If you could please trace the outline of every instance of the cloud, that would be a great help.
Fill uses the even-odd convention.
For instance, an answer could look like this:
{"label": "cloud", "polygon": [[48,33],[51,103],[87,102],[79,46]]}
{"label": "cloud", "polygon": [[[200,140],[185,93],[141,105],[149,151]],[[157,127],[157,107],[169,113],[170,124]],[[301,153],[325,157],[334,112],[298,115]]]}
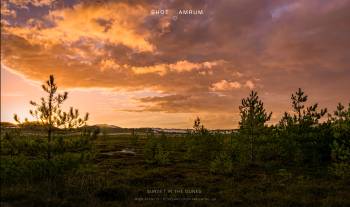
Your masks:
{"label": "cloud", "polygon": [[67,8],[60,10],[51,11],[44,19],[47,23],[54,26],[40,27],[30,27],[28,24],[26,27],[14,26],[4,28],[5,33],[15,35],[23,38],[27,40],[32,44],[39,44],[47,46],[54,46],[58,44],[66,44],[70,45],[82,41],[88,41],[93,42],[96,48],[100,47],[104,44],[110,43],[116,45],[121,44],[131,48],[136,51],[152,51],[156,48],[146,40],[150,34],[146,31],[142,31],[138,28],[144,18],[149,12],[141,6],[132,7],[123,3],[109,3],[98,6],[94,6],[82,4],[78,4],[71,8]]}
{"label": "cloud", "polygon": [[20,7],[21,8],[29,8],[26,6],[30,5],[38,7],[47,6],[51,5],[57,0],[9,0],[9,3],[13,4]]}
{"label": "cloud", "polygon": [[255,84],[252,82],[254,81],[248,80],[245,82],[245,86],[252,90],[253,89],[255,88]]}
{"label": "cloud", "polygon": [[103,72],[109,70],[117,70],[121,68],[121,66],[112,59],[103,59],[100,63],[100,70]]}
{"label": "cloud", "polygon": [[[11,2],[11,11],[2,17],[1,52],[3,64],[31,80],[45,80],[49,74],[55,74],[60,85],[67,88],[107,88],[117,93],[121,91],[137,91],[145,89],[157,91],[158,95],[146,95],[141,99],[135,100],[139,107],[133,111],[147,111],[171,113],[196,113],[219,114],[232,113],[233,108],[237,108],[241,98],[245,97],[249,90],[258,90],[268,105],[276,111],[286,110],[290,94],[299,87],[306,88],[309,94],[326,106],[332,106],[337,102],[349,99],[348,92],[350,58],[350,32],[348,28],[350,3],[343,0],[325,1],[319,0],[300,1],[248,0],[235,1],[229,0],[182,0],[178,1],[140,0],[106,1],[102,4],[94,1],[80,1],[63,8],[46,6],[48,1],[35,1],[31,4],[26,1]],[[180,8],[203,8],[206,14],[198,16],[179,16],[176,22],[169,16],[152,16],[149,11],[160,6],[175,12]],[[43,2],[36,10],[32,8],[35,2]],[[24,10],[21,6],[29,7]]]}
{"label": "cloud", "polygon": [[155,112],[180,113],[224,113],[228,111],[238,111],[232,107],[234,103],[239,103],[239,99],[233,96],[222,96],[212,93],[203,95],[196,94],[178,95],[174,95],[154,96],[141,98],[137,99],[138,103],[138,109],[127,110],[125,111],[142,112]]}
{"label": "cloud", "polygon": [[241,88],[241,84],[238,82],[237,81],[231,82],[224,80],[222,80],[213,84],[212,85],[211,90],[214,91],[223,91],[228,90],[237,89]]}
{"label": "cloud", "polygon": [[190,71],[203,69],[204,70],[209,70],[218,65],[222,63],[222,61],[214,61],[210,62],[196,63],[190,62],[186,60],[182,60],[175,63],[169,64],[160,64],[151,66],[137,67],[132,67],[133,72],[137,74],[158,73],[156,74],[162,75],[166,74],[168,72],[180,72],[178,73],[185,72],[190,72]]}
{"label": "cloud", "polygon": [[[1,15],[2,17],[5,16],[3,17],[7,16],[7,17],[9,16],[15,18],[17,14],[15,10],[9,8],[8,2],[5,1],[1,1]],[[3,18],[0,19],[3,20]]]}

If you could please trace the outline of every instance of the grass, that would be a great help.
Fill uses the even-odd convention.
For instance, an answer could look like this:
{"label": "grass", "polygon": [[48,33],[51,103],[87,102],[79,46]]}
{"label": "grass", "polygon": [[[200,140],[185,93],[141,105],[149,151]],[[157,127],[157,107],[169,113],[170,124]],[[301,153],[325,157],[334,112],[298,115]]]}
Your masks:
{"label": "grass", "polygon": [[[25,171],[26,164],[33,167],[32,162],[40,158],[21,153],[17,155],[1,155],[1,165],[10,160],[23,159],[19,164],[23,172],[14,181],[2,180],[1,185],[1,204],[5,206],[105,206],[215,206],[345,206],[350,206],[350,185],[349,181],[338,179],[329,175],[326,168],[307,168],[291,166],[282,167],[273,163],[257,163],[253,165],[234,165],[232,173],[228,174],[218,172],[214,174],[210,169],[210,161],[205,158],[201,159],[186,159],[186,144],[188,138],[168,135],[163,144],[168,154],[168,161],[163,163],[152,163],[146,162],[144,149],[147,143],[147,134],[138,133],[138,139],[126,133],[101,136],[94,140],[94,148],[90,150],[91,157],[80,159],[81,152],[71,152],[67,156],[71,158],[70,167],[67,160],[61,162],[57,159],[57,165],[53,172],[54,176],[46,179],[30,174],[38,171],[40,167]],[[132,149],[136,154],[117,153],[124,149]],[[229,136],[221,137],[226,143],[230,141]],[[32,139],[43,139],[33,135]],[[78,163],[73,163],[79,159],[83,160]],[[158,193],[165,188],[165,192]],[[108,152],[116,152],[109,155]],[[193,200],[185,200],[189,198]]]}

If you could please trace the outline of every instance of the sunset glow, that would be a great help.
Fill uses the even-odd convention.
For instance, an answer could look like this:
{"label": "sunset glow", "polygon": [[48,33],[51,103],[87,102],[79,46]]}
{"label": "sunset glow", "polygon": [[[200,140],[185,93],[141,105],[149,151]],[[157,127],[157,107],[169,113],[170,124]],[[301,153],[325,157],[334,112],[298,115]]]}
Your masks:
{"label": "sunset glow", "polygon": [[[311,102],[318,102],[321,107],[327,107],[330,111],[334,110],[338,102],[346,103],[350,102],[350,1],[346,0],[323,1],[319,0],[278,1],[272,0],[191,0],[165,1],[157,0],[111,1],[58,0],[3,0],[1,4],[1,121],[13,121],[13,114],[17,113],[22,118],[29,117],[30,100],[38,100],[43,94],[40,85],[51,73],[55,76],[59,88],[69,92],[69,97],[64,107],[74,106],[91,114],[89,124],[106,123],[124,127],[144,127],[191,128],[195,117],[200,116],[207,128],[236,128],[239,120],[239,112],[238,107],[242,98],[247,96],[250,90],[257,90],[267,109],[273,112],[271,123],[277,123],[283,112],[290,110],[290,95],[301,86],[309,96]],[[194,9],[190,14],[183,14],[183,9]],[[159,9],[167,9],[167,13],[154,13]],[[203,10],[203,13],[194,14],[194,10]]]}

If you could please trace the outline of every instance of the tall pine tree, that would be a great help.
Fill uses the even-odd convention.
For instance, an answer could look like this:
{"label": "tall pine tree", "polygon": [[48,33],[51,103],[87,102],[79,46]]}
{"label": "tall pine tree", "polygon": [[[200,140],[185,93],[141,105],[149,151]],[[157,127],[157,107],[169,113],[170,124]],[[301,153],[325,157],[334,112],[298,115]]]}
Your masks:
{"label": "tall pine tree", "polygon": [[263,103],[260,99],[256,91],[251,91],[248,98],[242,99],[241,106],[239,106],[241,120],[239,123],[241,133],[246,135],[249,137],[250,145],[250,159],[253,163],[255,160],[255,156],[256,140],[260,135],[262,131],[265,127],[266,122],[270,120],[272,112],[268,113],[266,111]]}
{"label": "tall pine tree", "polygon": [[[67,91],[61,94],[57,92],[58,88],[55,82],[54,76],[50,75],[46,83],[42,85],[42,89],[47,93],[47,97],[42,97],[40,103],[32,101],[29,102],[36,109],[30,110],[30,114],[46,129],[47,133],[48,148],[47,151],[47,159],[50,160],[51,158],[51,147],[52,133],[54,129],[61,127],[68,129],[73,128],[77,128],[85,125],[88,119],[88,112],[84,118],[80,118],[78,110],[71,107],[69,112],[63,112],[61,109],[62,104],[68,97]],[[14,118],[16,122],[20,123],[19,117],[15,113]]]}

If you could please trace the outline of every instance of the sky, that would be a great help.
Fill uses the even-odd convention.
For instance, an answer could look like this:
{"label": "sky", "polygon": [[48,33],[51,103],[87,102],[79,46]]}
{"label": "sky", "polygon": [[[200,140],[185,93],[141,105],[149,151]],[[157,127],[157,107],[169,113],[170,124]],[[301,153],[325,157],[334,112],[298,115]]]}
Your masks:
{"label": "sky", "polygon": [[[213,129],[236,128],[240,119],[238,106],[251,90],[256,90],[263,101],[267,110],[274,112],[270,123],[277,123],[285,111],[291,111],[290,95],[300,87],[309,95],[309,104],[316,103],[333,111],[338,102],[350,103],[350,0],[145,0],[2,0],[1,5],[1,121],[13,121],[13,114],[17,113],[22,119],[29,116],[30,100],[36,100],[45,95],[40,86],[52,73],[55,77],[60,90],[69,92],[68,99],[64,105],[65,110],[72,106],[80,109],[81,113],[90,112],[89,124],[111,124],[123,127],[191,128],[195,119],[198,115],[206,127]],[[182,10],[204,11],[200,14],[178,14]],[[163,15],[154,12],[158,10],[168,11]]]}

